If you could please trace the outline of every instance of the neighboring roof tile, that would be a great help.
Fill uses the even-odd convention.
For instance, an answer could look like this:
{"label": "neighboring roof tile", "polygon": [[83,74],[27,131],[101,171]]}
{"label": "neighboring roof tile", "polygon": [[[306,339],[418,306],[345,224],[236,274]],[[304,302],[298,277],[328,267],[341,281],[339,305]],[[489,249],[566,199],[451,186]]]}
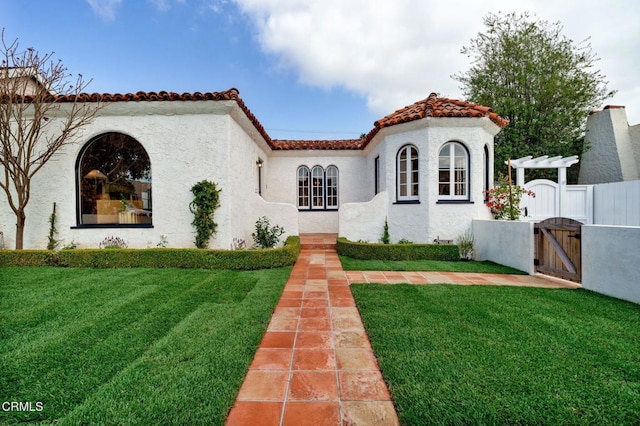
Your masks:
{"label": "neighboring roof tile", "polygon": [[[376,121],[373,128],[364,138],[358,139],[332,140],[272,140],[258,120],[239,96],[239,91],[234,88],[221,92],[192,93],[156,92],[142,92],[122,94],[94,93],[90,94],[84,93],[77,95],[46,95],[44,102],[140,102],[163,101],[216,101],[231,100],[235,101],[270,147],[275,150],[353,150],[364,149],[382,128],[388,127],[429,117],[487,117],[497,125],[503,128],[510,122],[494,112],[491,108],[459,100],[438,97],[436,93],[432,93],[425,99],[400,109]],[[31,102],[33,97],[25,96],[23,102]],[[1,95],[0,100],[6,102],[7,95]]]}

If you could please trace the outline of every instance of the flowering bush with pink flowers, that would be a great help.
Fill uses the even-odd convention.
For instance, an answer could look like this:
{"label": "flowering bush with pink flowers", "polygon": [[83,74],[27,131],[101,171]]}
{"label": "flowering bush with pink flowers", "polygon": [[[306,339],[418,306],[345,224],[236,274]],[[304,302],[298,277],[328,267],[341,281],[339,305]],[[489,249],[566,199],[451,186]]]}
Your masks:
{"label": "flowering bush with pink flowers", "polygon": [[524,194],[535,198],[535,193],[532,191],[516,185],[502,185],[489,190],[485,191],[488,199],[486,204],[490,209],[492,214],[495,219],[513,220],[517,220],[522,212],[520,206],[520,202]]}

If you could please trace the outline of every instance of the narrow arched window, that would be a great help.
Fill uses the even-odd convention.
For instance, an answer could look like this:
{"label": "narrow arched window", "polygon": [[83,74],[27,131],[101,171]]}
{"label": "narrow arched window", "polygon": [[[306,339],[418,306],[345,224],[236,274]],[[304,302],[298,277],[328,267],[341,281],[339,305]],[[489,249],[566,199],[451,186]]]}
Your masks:
{"label": "narrow arched window", "polygon": [[316,209],[320,209],[324,208],[324,170],[319,166],[315,166],[312,170],[312,208]]}
{"label": "narrow arched window", "polygon": [[443,145],[439,153],[439,199],[450,200],[465,200],[469,199],[469,193],[468,189],[469,183],[469,157],[467,149],[461,143],[455,142],[448,142]]}
{"label": "narrow arched window", "polygon": [[298,174],[298,208],[310,208],[310,171],[306,166],[302,166],[298,168],[297,176]]}
{"label": "narrow arched window", "polygon": [[405,145],[399,151],[397,157],[397,197],[398,201],[410,201],[419,199],[419,161],[417,148],[412,145]]}
{"label": "narrow arched window", "polygon": [[85,145],[77,160],[78,206],[78,225],[150,225],[152,221],[152,184],[151,163],[147,152],[139,142],[130,136],[119,133],[106,133],[95,138]]}
{"label": "narrow arched window", "polygon": [[326,194],[327,192],[326,201],[326,208],[338,208],[338,170],[336,166],[329,166],[326,170]]}

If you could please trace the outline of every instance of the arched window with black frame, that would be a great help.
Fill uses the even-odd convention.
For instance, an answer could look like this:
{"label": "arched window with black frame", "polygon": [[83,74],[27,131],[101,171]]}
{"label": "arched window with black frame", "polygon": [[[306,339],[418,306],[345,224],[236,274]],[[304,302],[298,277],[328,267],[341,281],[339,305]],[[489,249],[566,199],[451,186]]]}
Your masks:
{"label": "arched window with black frame", "polygon": [[298,209],[303,210],[337,210],[339,205],[339,191],[338,168],[332,165],[324,169],[321,165],[316,165],[310,169],[306,166],[300,166],[297,170],[297,201]]}
{"label": "arched window with black frame", "polygon": [[452,141],[444,144],[439,151],[439,161],[438,188],[439,200],[469,200],[469,155],[466,147],[462,143]]}
{"label": "arched window with black frame", "polygon": [[397,201],[415,201],[419,200],[419,158],[417,148],[413,145],[405,145],[398,150],[397,159]]}
{"label": "arched window with black frame", "polygon": [[151,226],[153,206],[152,199],[152,178],[150,158],[142,145],[132,137],[121,133],[110,132],[97,136],[87,143],[80,152],[76,166],[78,199],[77,204],[77,217],[79,226]]}

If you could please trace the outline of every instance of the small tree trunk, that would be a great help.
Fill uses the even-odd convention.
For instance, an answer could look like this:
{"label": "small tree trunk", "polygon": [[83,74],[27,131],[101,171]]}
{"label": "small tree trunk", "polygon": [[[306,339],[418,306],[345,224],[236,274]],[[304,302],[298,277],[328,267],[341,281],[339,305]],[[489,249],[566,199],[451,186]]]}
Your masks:
{"label": "small tree trunk", "polygon": [[24,210],[20,209],[16,215],[17,219],[16,228],[16,247],[15,245],[16,250],[23,250],[24,232],[25,224],[26,220],[26,216]]}

